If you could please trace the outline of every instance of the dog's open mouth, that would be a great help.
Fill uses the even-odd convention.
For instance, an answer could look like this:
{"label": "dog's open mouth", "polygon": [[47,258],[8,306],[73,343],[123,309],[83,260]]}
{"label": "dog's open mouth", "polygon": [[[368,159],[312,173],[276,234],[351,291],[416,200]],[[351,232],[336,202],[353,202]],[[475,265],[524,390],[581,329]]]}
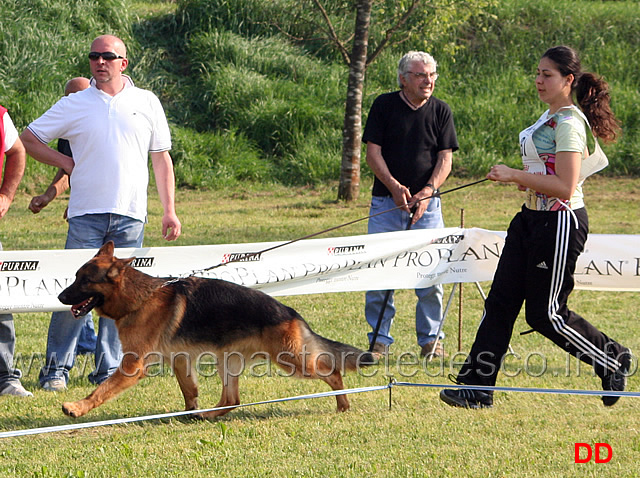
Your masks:
{"label": "dog's open mouth", "polygon": [[87,314],[97,305],[98,301],[97,297],[94,296],[87,299],[82,302],[71,307],[71,311],[75,319],[77,319]]}

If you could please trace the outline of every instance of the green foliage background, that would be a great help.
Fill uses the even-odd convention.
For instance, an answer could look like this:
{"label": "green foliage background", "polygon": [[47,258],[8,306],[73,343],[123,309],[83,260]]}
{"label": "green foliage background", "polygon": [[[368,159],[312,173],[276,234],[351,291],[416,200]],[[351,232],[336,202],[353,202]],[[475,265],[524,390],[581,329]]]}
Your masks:
{"label": "green foliage background", "polygon": [[[89,74],[86,54],[91,40],[100,33],[115,33],[127,43],[131,63],[128,71],[138,86],[150,89],[160,96],[170,120],[174,141],[173,155],[179,187],[218,188],[248,182],[299,185],[332,182],[339,178],[347,69],[337,54],[317,39],[308,41],[295,40],[313,32],[301,18],[300,8],[309,8],[308,2],[243,0],[193,0],[130,2],[123,0],[0,0],[3,11],[10,12],[10,20],[0,25],[0,102],[7,107],[20,130],[58,100],[67,78]],[[364,113],[378,94],[395,89],[397,59],[408,49],[426,48],[437,58],[441,75],[434,94],[452,105],[461,146],[455,157],[455,176],[482,176],[495,161],[518,165],[517,133],[536,119],[545,107],[538,99],[533,84],[535,68],[544,49],[557,44],[569,44],[580,51],[584,68],[602,74],[611,84],[614,109],[623,123],[623,134],[617,144],[605,148],[611,163],[606,175],[640,175],[640,91],[640,68],[635,54],[640,48],[640,7],[636,1],[541,1],[505,0],[487,7],[445,35],[432,38],[428,32],[414,32],[400,49],[387,49],[369,69],[366,77]],[[51,168],[30,161],[23,186],[29,191],[39,188],[52,174]],[[441,23],[465,2],[439,1],[440,11],[427,6],[417,15],[429,15]],[[351,12],[346,1],[333,1],[334,19],[345,18],[339,28],[348,31]],[[393,12],[389,2],[381,2],[372,14],[378,19]],[[363,176],[372,175],[363,163]]]}

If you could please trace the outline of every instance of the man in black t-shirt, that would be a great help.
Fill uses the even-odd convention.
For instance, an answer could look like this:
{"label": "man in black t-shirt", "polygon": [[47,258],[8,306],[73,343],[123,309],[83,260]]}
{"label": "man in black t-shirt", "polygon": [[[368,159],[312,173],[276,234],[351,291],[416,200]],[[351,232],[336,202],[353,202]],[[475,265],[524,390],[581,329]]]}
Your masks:
{"label": "man in black t-shirt", "polygon": [[[407,229],[409,221],[412,229],[444,228],[439,196],[434,195],[450,173],[453,153],[458,147],[452,112],[446,103],[432,96],[438,75],[436,61],[427,53],[412,51],[403,56],[398,65],[399,91],[383,94],[376,98],[370,110],[362,140],[367,144],[366,159],[375,175],[368,227],[369,234]],[[416,308],[416,333],[422,355],[445,356],[438,332],[442,319],[442,285],[425,288],[415,290],[418,300]],[[384,353],[393,341],[390,331],[395,309],[392,290],[385,305],[386,291],[369,291],[366,295],[365,317],[374,330],[381,311],[385,307],[373,352]],[[378,214],[397,207],[402,208],[383,214]],[[369,341],[373,340],[374,332],[370,332]]]}

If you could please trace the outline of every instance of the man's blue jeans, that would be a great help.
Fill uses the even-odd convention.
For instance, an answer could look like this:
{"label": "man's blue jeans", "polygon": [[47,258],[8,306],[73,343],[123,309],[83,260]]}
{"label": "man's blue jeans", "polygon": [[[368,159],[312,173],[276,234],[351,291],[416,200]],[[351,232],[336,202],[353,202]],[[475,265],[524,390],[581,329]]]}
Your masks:
{"label": "man's blue jeans", "polygon": [[[15,335],[14,323],[12,314],[0,314],[0,387],[7,382],[14,381],[18,381],[21,376],[21,371],[13,368],[13,364],[16,338]],[[2,245],[0,242],[0,250],[2,250]]]}
{"label": "man's blue jeans", "polygon": [[13,316],[10,314],[0,314],[0,390],[6,382],[18,381],[21,376],[20,370],[13,368],[13,364],[15,344],[16,339],[15,334]]}
{"label": "man's blue jeans", "polygon": [[[443,309],[442,305],[443,289],[441,285],[436,285],[432,287],[414,290],[418,300],[416,307],[416,328],[417,342],[421,347],[435,340],[442,318]],[[368,229],[368,234],[405,230],[409,221],[409,214],[397,208],[396,210],[369,218]],[[369,343],[373,339],[373,335],[386,294],[385,290],[371,291],[366,292],[365,317],[372,329],[368,335]],[[444,227],[440,198],[435,197],[430,200],[426,213],[410,229],[432,229]],[[394,303],[394,294],[392,290],[384,312],[376,342],[388,345],[392,344],[394,340],[390,333],[396,310]],[[373,196],[369,215],[373,215],[396,208],[393,198]],[[439,338],[444,338],[442,331]]]}
{"label": "man's blue jeans", "polygon": [[91,314],[87,314],[84,320],[84,324],[81,330],[78,340],[76,351],[77,355],[86,354],[90,353],[93,354],[95,350],[97,343],[97,337],[95,333],[95,329]]}
{"label": "man's blue jeans", "polygon": [[[107,213],[105,214],[91,214],[70,218],[65,249],[82,249],[99,248],[111,239],[117,247],[142,247],[144,228],[144,222],[129,217]],[[41,386],[48,381],[57,378],[62,378],[68,383],[69,373],[74,364],[76,345],[85,322],[85,318],[75,319],[69,311],[52,313],[47,339],[46,362],[40,373],[39,381]],[[95,354],[95,370],[89,374],[89,381],[97,385],[107,379],[119,366],[122,356],[122,352],[115,321],[100,316]]]}

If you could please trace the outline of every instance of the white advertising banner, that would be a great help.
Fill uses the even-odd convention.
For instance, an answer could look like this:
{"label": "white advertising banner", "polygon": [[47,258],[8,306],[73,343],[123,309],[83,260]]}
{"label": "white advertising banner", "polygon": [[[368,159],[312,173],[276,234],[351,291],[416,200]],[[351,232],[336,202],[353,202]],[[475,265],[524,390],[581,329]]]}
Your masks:
{"label": "white advertising banner", "polygon": [[[160,277],[182,277],[190,275],[221,279],[259,289],[273,296],[336,292],[418,288],[440,283],[475,282],[491,280],[504,243],[505,232],[480,229],[445,228],[433,230],[414,230],[368,235],[303,240],[290,243],[261,243],[116,249],[115,255],[120,258],[137,257],[132,266],[150,275]],[[97,250],[64,250],[0,251],[0,312],[27,312],[69,309],[57,300],[57,295],[73,282],[76,270],[94,255]],[[639,236],[594,234],[590,236],[576,269],[576,288],[595,290],[640,291],[640,253],[637,246]]]}

